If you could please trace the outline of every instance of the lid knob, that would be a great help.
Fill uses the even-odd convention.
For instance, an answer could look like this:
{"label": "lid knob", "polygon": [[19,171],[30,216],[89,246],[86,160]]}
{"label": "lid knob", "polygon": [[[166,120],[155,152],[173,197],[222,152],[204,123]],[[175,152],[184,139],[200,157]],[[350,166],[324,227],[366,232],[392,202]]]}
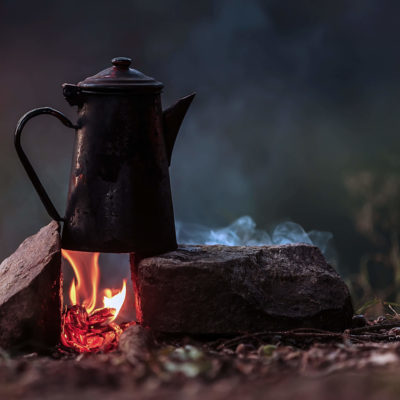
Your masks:
{"label": "lid knob", "polygon": [[131,59],[127,57],[117,57],[112,59],[112,63],[115,67],[123,69],[128,69],[131,64]]}

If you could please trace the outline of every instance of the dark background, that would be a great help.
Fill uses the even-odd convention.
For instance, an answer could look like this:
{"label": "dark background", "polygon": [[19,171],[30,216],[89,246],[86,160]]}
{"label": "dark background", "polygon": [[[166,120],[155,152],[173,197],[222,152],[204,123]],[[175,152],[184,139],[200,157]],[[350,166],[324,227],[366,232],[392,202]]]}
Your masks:
{"label": "dark background", "polygon": [[[165,84],[163,103],[165,107],[195,90],[197,96],[184,122],[174,150],[171,172],[175,212],[178,220],[218,226],[226,225],[242,215],[252,215],[260,228],[270,229],[279,222],[290,219],[306,228],[333,232],[341,272],[347,275],[358,271],[366,255],[376,252],[388,254],[398,242],[399,214],[399,150],[400,2],[384,0],[293,0],[226,0],[76,1],[32,1],[0,0],[0,255],[3,259],[24,239],[50,220],[17,159],[12,140],[16,122],[21,115],[34,107],[53,106],[75,119],[76,112],[63,99],[61,86],[63,82],[75,83],[109,66],[112,56],[130,56],[135,67]],[[53,118],[41,117],[31,122],[23,139],[23,144],[61,213],[64,209],[74,134]],[[388,270],[400,268],[395,258]]]}

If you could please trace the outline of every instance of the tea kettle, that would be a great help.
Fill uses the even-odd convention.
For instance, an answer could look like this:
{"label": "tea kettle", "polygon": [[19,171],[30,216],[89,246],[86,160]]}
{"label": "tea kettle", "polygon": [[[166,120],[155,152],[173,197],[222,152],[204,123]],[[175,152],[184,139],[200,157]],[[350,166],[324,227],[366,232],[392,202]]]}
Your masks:
{"label": "tea kettle", "polygon": [[[173,106],[162,112],[160,95],[164,84],[130,67],[131,59],[124,57],[112,59],[112,66],[76,84],[63,84],[63,93],[70,105],[78,107],[78,119],[75,125],[59,111],[48,107],[38,108],[28,112],[19,120],[15,133],[15,147],[20,160],[50,217],[63,223],[62,238],[62,248],[73,250],[120,253],[131,252],[149,255],[173,250],[177,247],[170,185],[169,170],[174,143],[181,124],[195,93],[181,99]],[[75,130],[75,141],[65,217],[60,217],[21,146],[21,133],[26,123],[32,118],[44,114],[48,114],[56,117],[66,126]]]}

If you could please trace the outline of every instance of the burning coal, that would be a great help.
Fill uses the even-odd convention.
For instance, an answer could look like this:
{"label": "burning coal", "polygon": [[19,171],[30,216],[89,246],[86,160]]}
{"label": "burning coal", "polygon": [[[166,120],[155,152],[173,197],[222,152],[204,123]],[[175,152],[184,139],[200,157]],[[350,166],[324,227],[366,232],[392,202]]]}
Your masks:
{"label": "burning coal", "polygon": [[74,271],[74,275],[69,291],[69,300],[70,304],[66,309],[63,315],[61,339],[61,344],[80,353],[104,351],[105,352],[113,350],[117,347],[120,335],[131,323],[117,324],[115,321],[124,303],[126,295],[126,280],[122,280],[122,287],[118,290],[107,288],[103,290],[102,303],[99,307],[99,289],[100,271],[98,262],[100,253],[90,253],[62,250],[62,254]]}

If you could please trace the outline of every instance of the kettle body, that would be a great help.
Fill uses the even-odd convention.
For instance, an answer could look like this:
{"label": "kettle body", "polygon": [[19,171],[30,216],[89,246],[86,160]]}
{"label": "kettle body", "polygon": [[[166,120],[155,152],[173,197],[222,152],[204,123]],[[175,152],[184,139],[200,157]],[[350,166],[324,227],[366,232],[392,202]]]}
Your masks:
{"label": "kettle body", "polygon": [[[161,84],[135,70],[129,68],[130,60],[125,58],[113,59],[113,67],[85,80],[77,85],[64,84],[64,94],[69,104],[78,106],[78,119],[75,125],[58,111],[48,108],[34,110],[24,116],[18,124],[15,136],[16,149],[25,168],[51,217],[63,222],[62,247],[71,250],[124,253],[129,252],[151,255],[173,250],[177,248],[169,173],[169,166],[173,147],[181,122],[195,94],[182,98],[177,104],[163,112],[161,105]],[[65,217],[60,217],[51,202],[21,147],[19,138],[31,112],[33,116],[43,113],[51,114],[76,131]]]}

